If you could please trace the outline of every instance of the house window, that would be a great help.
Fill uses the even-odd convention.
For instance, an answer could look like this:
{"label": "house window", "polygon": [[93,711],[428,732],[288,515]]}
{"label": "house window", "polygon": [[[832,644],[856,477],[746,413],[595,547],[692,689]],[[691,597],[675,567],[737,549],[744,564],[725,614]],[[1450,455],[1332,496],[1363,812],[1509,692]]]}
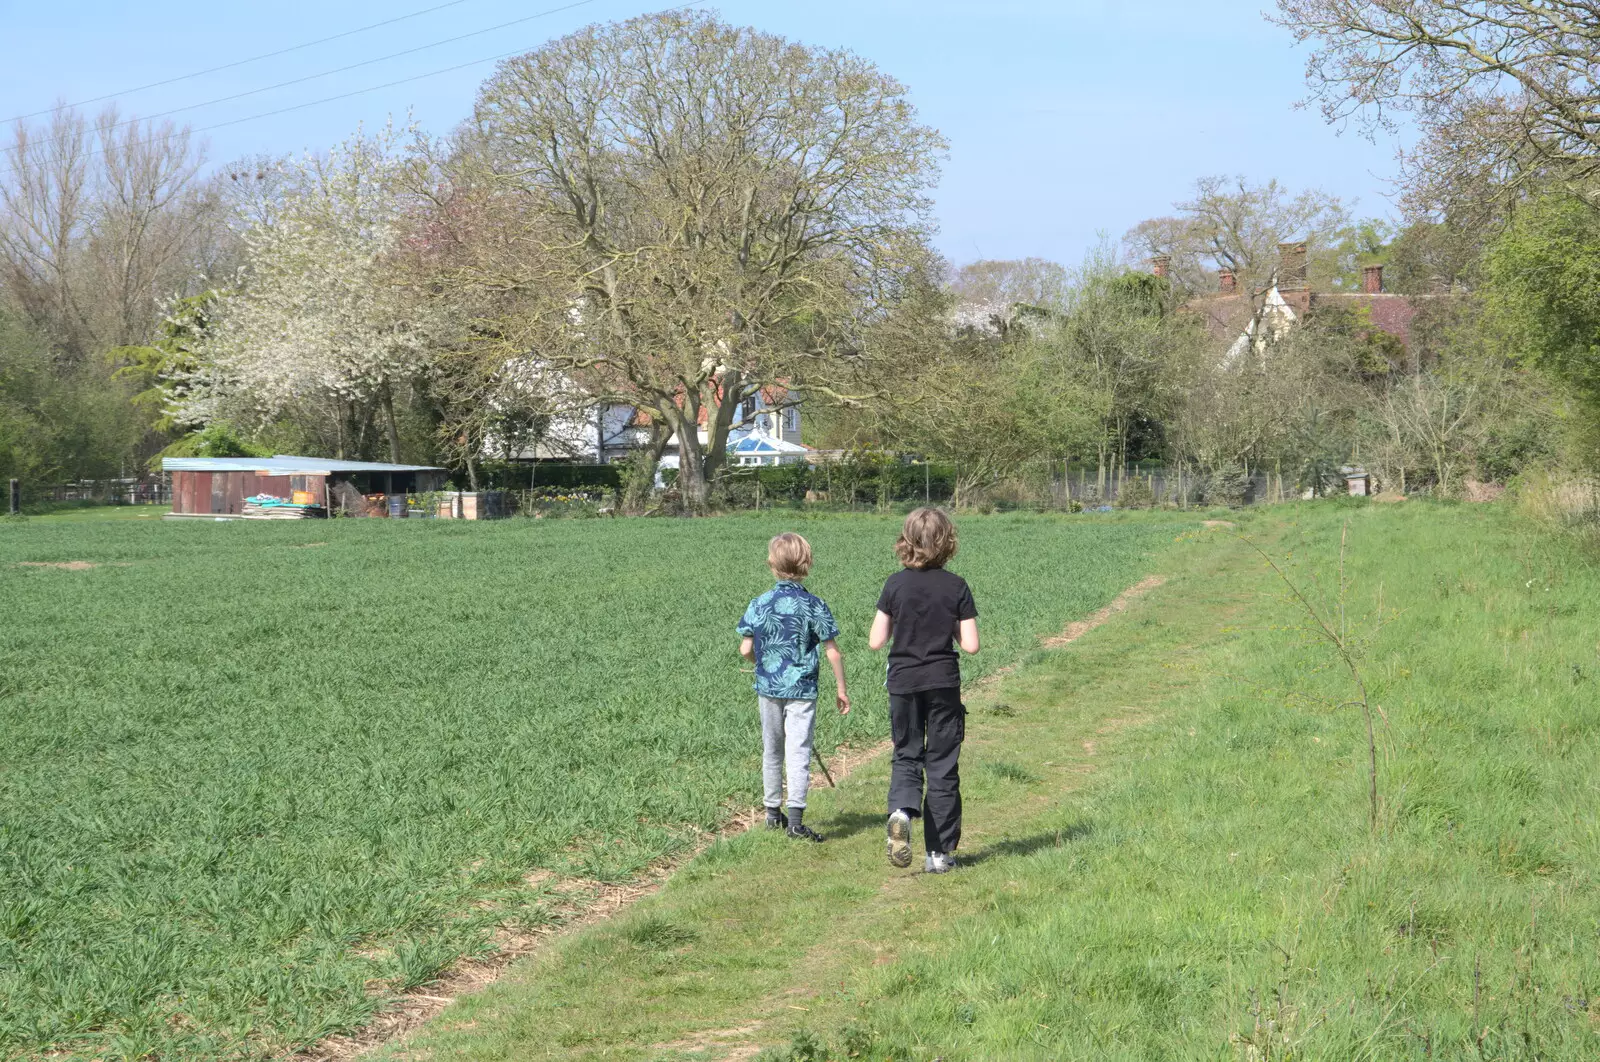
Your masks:
{"label": "house window", "polygon": [[742,407],[741,422],[747,422],[752,420],[756,411],[757,399],[753,396],[745,398]]}
{"label": "house window", "polygon": [[800,431],[800,426],[799,422],[800,418],[798,407],[790,406],[784,412],[785,430],[791,433],[796,433]]}

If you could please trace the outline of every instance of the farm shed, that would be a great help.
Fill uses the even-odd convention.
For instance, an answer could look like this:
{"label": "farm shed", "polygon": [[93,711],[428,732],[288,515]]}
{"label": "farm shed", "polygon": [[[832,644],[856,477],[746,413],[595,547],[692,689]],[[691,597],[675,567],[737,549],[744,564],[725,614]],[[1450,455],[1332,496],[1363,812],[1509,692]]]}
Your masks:
{"label": "farm shed", "polygon": [[326,511],[340,493],[356,492],[365,497],[376,495],[406,495],[439,490],[445,471],[437,467],[338,460],[285,455],[264,458],[163,458],[163,469],[172,475],[172,517],[243,517],[247,499],[265,494],[288,501],[305,499]]}

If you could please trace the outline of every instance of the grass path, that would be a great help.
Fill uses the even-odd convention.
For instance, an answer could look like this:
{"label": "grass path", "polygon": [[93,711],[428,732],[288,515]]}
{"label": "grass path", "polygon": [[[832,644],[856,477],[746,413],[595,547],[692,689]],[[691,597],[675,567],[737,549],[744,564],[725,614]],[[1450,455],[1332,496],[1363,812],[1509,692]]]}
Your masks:
{"label": "grass path", "polygon": [[1303,621],[1259,558],[1223,528],[1187,534],[1152,563],[1167,582],[1069,645],[1038,649],[1017,668],[969,689],[964,868],[948,877],[888,869],[881,849],[887,762],[872,759],[834,790],[818,789],[808,820],[830,835],[825,846],[801,846],[760,830],[716,842],[652,896],[613,919],[562,939],[380,1056],[446,1062],[524,1059],[659,1062],[724,1059],[1004,1060],[1367,1062],[1456,1058],[1574,1062],[1600,1057],[1600,874],[1600,709],[1591,687],[1600,674],[1594,622],[1600,570],[1575,544],[1540,532],[1491,507],[1316,505],[1241,516],[1239,530],[1262,542],[1314,600],[1331,607],[1342,531],[1349,524],[1349,620],[1359,628],[1381,608],[1390,619],[1364,659],[1366,682],[1383,714],[1380,829],[1368,832],[1362,730],[1337,671],[1296,629]]}
{"label": "grass path", "polygon": [[[444,1059],[744,1059],[804,1028],[837,1029],[854,1020],[865,974],[892,966],[907,950],[932,949],[969,911],[1021,887],[1010,878],[1016,861],[1044,848],[1070,847],[1086,828],[1060,819],[1062,796],[1079,790],[1097,772],[1099,760],[1131,728],[1151,721],[1190,680],[1181,665],[1187,646],[1247,597],[1215,577],[1215,566],[1237,566],[1238,559],[1225,550],[1166,587],[1161,576],[1147,577],[1089,619],[1075,622],[1032,658],[1030,665],[982,682],[968,692],[969,732],[962,763],[967,823],[961,873],[940,877],[886,867],[881,836],[888,763],[882,755],[860,765],[837,789],[815,788],[809,820],[829,837],[823,846],[801,847],[761,830],[719,841],[651,897],[616,920],[565,940],[488,990],[462,999],[425,1031],[388,1047],[389,1057]],[[1081,672],[1095,673],[1129,654],[1155,666],[1078,691]],[[1151,620],[1182,602],[1180,622]],[[1090,631],[1111,624],[1098,640]]]}

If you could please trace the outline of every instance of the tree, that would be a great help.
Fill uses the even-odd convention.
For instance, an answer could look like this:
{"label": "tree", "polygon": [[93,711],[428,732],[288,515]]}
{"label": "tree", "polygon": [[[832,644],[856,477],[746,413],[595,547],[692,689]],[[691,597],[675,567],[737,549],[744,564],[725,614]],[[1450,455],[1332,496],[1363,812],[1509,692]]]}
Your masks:
{"label": "tree", "polygon": [[175,417],[187,391],[186,382],[202,368],[198,350],[209,328],[219,294],[212,289],[199,294],[174,301],[161,323],[158,336],[151,344],[114,348],[105,355],[115,368],[112,377],[129,382],[135,389],[130,402],[146,415],[154,431],[169,434],[183,427]]}
{"label": "tree", "polygon": [[1057,262],[1031,257],[1018,260],[979,260],[960,267],[954,273],[948,286],[960,304],[993,307],[1006,310],[1018,305],[1039,308],[1059,306],[1065,299],[1071,283],[1070,272]]}
{"label": "tree", "polygon": [[1500,326],[1506,331],[1526,360],[1573,387],[1593,414],[1600,410],[1600,213],[1574,196],[1551,195],[1520,211],[1514,223],[1491,247],[1485,259],[1486,296]]}
{"label": "tree", "polygon": [[4,157],[10,171],[0,177],[0,298],[64,358],[80,363],[111,348],[145,343],[160,317],[163,304],[172,296],[191,294],[205,286],[204,274],[214,260],[223,218],[214,186],[198,176],[205,159],[185,128],[122,119],[113,107],[102,112],[93,123],[64,107],[41,129],[19,122]]}
{"label": "tree", "polygon": [[1131,433],[1139,422],[1159,420],[1169,408],[1172,359],[1179,349],[1199,341],[1190,331],[1193,321],[1171,313],[1171,294],[1168,282],[1144,272],[1130,271],[1116,264],[1108,247],[1092,251],[1075,277],[1060,312],[1034,327],[1039,342],[1057,350],[1060,368],[1094,398],[1087,406],[1098,424],[1088,447],[1097,457],[1099,489],[1109,491],[1109,476],[1128,462]]}
{"label": "tree", "polygon": [[1392,244],[1397,235],[1394,225],[1382,218],[1366,218],[1351,223],[1339,232],[1329,248],[1330,275],[1325,278],[1332,291],[1362,292],[1364,266],[1384,263],[1390,256]]}
{"label": "tree", "polygon": [[471,127],[461,138],[456,180],[513,203],[518,220],[508,252],[468,281],[525,294],[517,313],[484,326],[513,354],[527,351],[581,381],[592,398],[633,404],[676,435],[680,456],[679,486],[689,509],[705,508],[708,481],[724,463],[727,437],[742,401],[762,384],[785,380],[816,400],[850,398],[840,382],[859,378],[867,326],[892,308],[922,257],[931,188],[945,144],[935,131],[917,123],[904,86],[851,53],[800,46],[773,35],[727,26],[706,13],[676,11],[585,29],[503,64],[480,92]]}
{"label": "tree", "polygon": [[1418,150],[1402,157],[1413,185],[1441,190],[1467,179],[1487,178],[1504,189],[1552,172],[1562,180],[1582,182],[1600,166],[1600,115],[1595,108],[1600,57],[1600,8],[1588,0],[1278,0],[1277,23],[1290,28],[1299,42],[1315,41],[1306,72],[1311,98],[1331,123],[1355,119],[1368,128],[1394,128],[1397,114],[1413,118],[1424,133]]}
{"label": "tree", "polygon": [[119,381],[111,379],[98,364],[61,364],[46,340],[0,309],[0,481],[14,476],[24,481],[25,490],[70,480],[103,479],[126,475],[132,468],[145,425],[128,401],[128,389]]}
{"label": "tree", "polygon": [[862,441],[953,463],[957,470],[954,504],[968,505],[987,486],[1031,462],[1073,454],[1095,445],[1101,420],[1100,396],[1085,386],[1077,366],[1070,364],[1065,344],[1051,340],[1048,324],[1000,336],[976,329],[954,327],[955,296],[929,283],[909,297],[871,339],[890,354],[881,364],[898,375],[884,379],[883,394],[865,408]]}
{"label": "tree", "polygon": [[1194,197],[1174,205],[1177,214],[1143,221],[1124,236],[1124,243],[1134,258],[1168,257],[1169,275],[1183,290],[1196,291],[1214,288],[1213,276],[1220,271],[1230,271],[1245,291],[1266,287],[1279,267],[1279,244],[1303,240],[1308,244],[1308,267],[1313,283],[1327,283],[1339,270],[1337,246],[1349,222],[1348,210],[1338,198],[1313,188],[1293,196],[1274,179],[1260,185],[1240,177],[1203,177],[1196,182]]}
{"label": "tree", "polygon": [[1476,286],[1479,266],[1492,229],[1472,224],[1462,224],[1449,219],[1440,222],[1423,217],[1406,226],[1385,249],[1385,285],[1395,293],[1414,295],[1448,293]]}
{"label": "tree", "polygon": [[203,426],[218,418],[257,428],[294,409],[314,408],[335,426],[336,456],[367,453],[381,427],[391,462],[402,459],[396,398],[425,375],[439,351],[460,339],[460,331],[444,302],[419,287],[398,261],[409,226],[404,161],[397,156],[393,129],[372,137],[355,136],[324,158],[310,157],[294,166],[275,215],[252,226],[245,237],[247,264],[237,289],[218,300],[213,323],[197,346],[202,365],[186,380],[178,419]]}

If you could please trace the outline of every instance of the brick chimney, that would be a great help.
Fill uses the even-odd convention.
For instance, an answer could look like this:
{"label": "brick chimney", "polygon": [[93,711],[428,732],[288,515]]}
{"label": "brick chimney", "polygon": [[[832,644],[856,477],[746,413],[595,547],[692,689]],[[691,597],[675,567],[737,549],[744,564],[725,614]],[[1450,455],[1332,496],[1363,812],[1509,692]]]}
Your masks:
{"label": "brick chimney", "polygon": [[1170,255],[1163,254],[1152,257],[1150,260],[1151,271],[1153,275],[1159,278],[1165,278],[1169,275],[1171,259]]}
{"label": "brick chimney", "polygon": [[1363,268],[1362,275],[1363,293],[1370,295],[1382,294],[1383,290],[1383,265],[1369,265]]}
{"label": "brick chimney", "polygon": [[1237,288],[1237,282],[1235,273],[1231,270],[1225,268],[1220,270],[1219,277],[1221,294],[1230,295],[1235,293]]}
{"label": "brick chimney", "polygon": [[1277,285],[1280,291],[1298,291],[1307,289],[1307,242],[1302,242],[1279,244],[1279,263],[1277,275]]}

